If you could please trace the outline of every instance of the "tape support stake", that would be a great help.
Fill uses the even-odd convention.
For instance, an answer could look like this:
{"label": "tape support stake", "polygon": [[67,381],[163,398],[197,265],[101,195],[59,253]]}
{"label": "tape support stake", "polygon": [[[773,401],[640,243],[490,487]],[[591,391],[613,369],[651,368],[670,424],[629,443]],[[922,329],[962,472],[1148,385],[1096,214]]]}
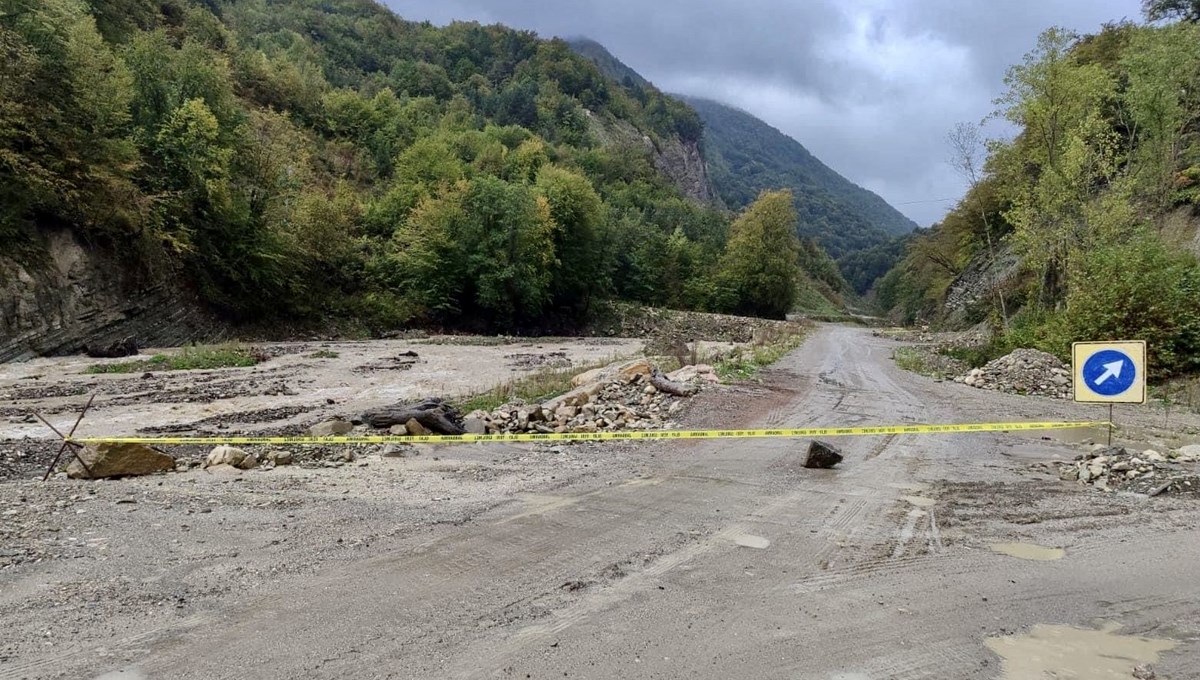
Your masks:
{"label": "tape support stake", "polygon": [[1105,426],[1107,422],[1028,422],[925,425],[921,424],[868,427],[822,427],[789,429],[709,430],[678,431],[664,430],[613,431],[593,433],[535,433],[470,435],[380,436],[340,436],[320,437],[300,436],[268,437],[241,436],[183,437],[106,437],[68,438],[70,442],[78,444],[125,443],[156,445],[267,445],[380,444],[424,443],[435,444],[602,441],[792,438],[916,434],[940,434],[1050,430]]}

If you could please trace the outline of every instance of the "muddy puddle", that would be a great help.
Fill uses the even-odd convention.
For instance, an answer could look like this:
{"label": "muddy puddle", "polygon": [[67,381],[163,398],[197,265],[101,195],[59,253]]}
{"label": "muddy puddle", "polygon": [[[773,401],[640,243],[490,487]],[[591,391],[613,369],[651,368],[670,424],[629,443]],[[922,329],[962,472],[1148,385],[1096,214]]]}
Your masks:
{"label": "muddy puddle", "polygon": [[1066,554],[1064,549],[1024,543],[991,544],[990,548],[995,552],[1017,558],[1032,561],[1053,561],[1062,559]]}
{"label": "muddy puddle", "polygon": [[[1200,444],[1200,437],[1176,431],[1168,419],[1158,424],[1163,426],[1161,432],[1155,425],[1147,428],[1122,427],[1119,413],[1115,418],[1117,425],[1112,441],[1113,445],[1138,450],[1152,449],[1161,451],[1165,449],[1177,449],[1186,445]],[[1049,431],[1036,437],[1040,439],[1047,436],[1050,440],[1071,444],[1082,444],[1093,443],[1108,444],[1108,429],[1105,425]],[[1107,420],[1107,413],[1097,417],[1097,421]]]}
{"label": "muddy puddle", "polygon": [[1037,625],[1024,635],[986,639],[987,647],[1002,658],[1002,680],[1039,680],[1045,678],[1056,678],[1062,680],[1129,680],[1136,666],[1156,663],[1161,654],[1174,648],[1176,643],[1169,640],[1138,637],[1117,634],[1120,625],[1110,623],[1098,631],[1059,625]]}

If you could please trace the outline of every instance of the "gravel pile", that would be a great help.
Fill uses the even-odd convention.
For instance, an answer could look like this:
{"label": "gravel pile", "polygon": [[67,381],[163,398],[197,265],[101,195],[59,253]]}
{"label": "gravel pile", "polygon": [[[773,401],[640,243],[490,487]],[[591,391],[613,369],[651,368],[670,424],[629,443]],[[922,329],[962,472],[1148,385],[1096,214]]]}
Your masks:
{"label": "gravel pile", "polygon": [[[678,396],[662,392],[650,384],[649,363],[639,362],[635,366],[580,386],[568,393],[540,405],[509,404],[490,412],[478,411],[469,414],[463,422],[467,431],[478,434],[597,432],[605,431],[663,429],[672,426],[670,419],[682,409],[689,396]],[[667,376],[671,380],[688,387],[692,394],[717,381],[711,366],[687,366]]]}
{"label": "gravel pile", "polygon": [[1070,369],[1054,355],[1032,349],[1018,349],[1013,352],[955,379],[959,383],[982,389],[1011,393],[1068,399],[1072,398]]}
{"label": "gravel pile", "polygon": [[[597,319],[585,331],[585,335],[651,339],[651,347],[661,344],[664,339],[679,339],[689,343],[701,339],[713,342],[747,343],[765,334],[784,334],[802,332],[805,327],[803,323],[697,312],[670,310],[618,303],[599,314]],[[670,352],[650,351],[649,354],[666,355]]]}
{"label": "gravel pile", "polygon": [[1067,481],[1077,481],[1110,491],[1127,491],[1156,496],[1167,493],[1200,495],[1200,446],[1186,446],[1175,452],[1164,454],[1153,450],[1129,451],[1122,447],[1107,447],[1098,444],[1090,452],[1077,456],[1075,461],[1058,464],[1060,478]]}

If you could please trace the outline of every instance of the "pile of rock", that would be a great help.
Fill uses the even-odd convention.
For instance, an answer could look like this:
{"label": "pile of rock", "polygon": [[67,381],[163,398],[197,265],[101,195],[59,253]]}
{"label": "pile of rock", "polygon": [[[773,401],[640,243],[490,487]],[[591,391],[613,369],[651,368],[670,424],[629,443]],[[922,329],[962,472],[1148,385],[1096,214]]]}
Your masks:
{"label": "pile of rock", "polygon": [[598,369],[581,374],[574,379],[575,388],[569,392],[539,405],[509,404],[490,412],[476,411],[465,417],[464,427],[470,434],[554,433],[660,429],[668,426],[671,417],[681,410],[686,399],[707,384],[719,381],[712,367],[705,365],[687,366],[664,377],[677,387],[682,387],[681,394],[669,394],[651,384],[655,369],[648,361],[638,360],[613,368]]}
{"label": "pile of rock", "polygon": [[1155,496],[1167,493],[1181,493],[1200,494],[1200,445],[1186,446],[1172,453],[1164,454],[1153,450],[1129,451],[1122,447],[1107,447],[1097,444],[1090,452],[1077,456],[1075,460],[1058,464],[1060,478],[1067,481],[1077,481],[1110,491],[1130,491]]}
{"label": "pile of rock", "polygon": [[235,468],[241,470],[248,470],[263,467],[268,468],[293,464],[293,456],[289,451],[273,450],[267,450],[261,454],[251,453],[232,446],[218,446],[211,451],[203,463],[203,467],[207,469],[222,468]]}
{"label": "pile of rock", "polygon": [[1054,355],[1032,349],[1018,349],[1013,352],[955,379],[956,382],[977,388],[1011,393],[1068,399],[1072,398],[1070,369]]}
{"label": "pile of rock", "polygon": [[916,343],[935,343],[938,337],[930,331],[927,327],[913,329],[905,328],[881,328],[872,330],[872,336],[887,339],[899,342]]}
{"label": "pile of rock", "polygon": [[804,325],[798,322],[662,309],[622,303],[616,303],[600,313],[585,333],[599,337],[650,338],[651,355],[666,356],[671,352],[653,351],[654,346],[661,344],[663,338],[680,338],[689,343],[701,338],[711,342],[749,343],[764,333],[803,333]]}

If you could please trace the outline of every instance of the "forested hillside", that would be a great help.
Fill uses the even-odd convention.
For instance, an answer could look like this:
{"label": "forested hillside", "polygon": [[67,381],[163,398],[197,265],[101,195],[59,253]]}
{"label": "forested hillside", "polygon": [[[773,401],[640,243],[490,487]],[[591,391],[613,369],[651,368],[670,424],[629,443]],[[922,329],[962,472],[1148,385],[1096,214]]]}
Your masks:
{"label": "forested hillside", "polygon": [[[527,32],[462,23],[443,28],[404,21],[370,0],[0,0],[0,240],[0,249],[36,265],[46,228],[69,228],[91,246],[120,254],[129,267],[186,280],[210,304],[234,319],[355,317],[381,329],[418,322],[496,328],[581,319],[597,299],[616,298],[668,306],[783,314],[777,303],[754,305],[730,239],[730,216],[687,199],[656,171],[647,145],[601,144],[592,133],[597,123],[630,126],[650,140],[699,141],[703,125],[691,108],[648,87],[632,93],[559,41],[544,41]],[[782,243],[793,266],[772,271],[798,281],[801,245]]]}
{"label": "forested hillside", "polygon": [[[729,209],[742,210],[764,191],[787,189],[793,193],[799,218],[799,235],[837,259],[847,283],[839,280],[838,289],[849,286],[862,294],[896,263],[901,246],[899,236],[912,232],[918,226],[877,195],[858,186],[833,171],[793,139],[746,112],[708,100],[682,96],[682,100],[696,110],[704,124],[704,156],[717,198]],[[636,96],[641,91],[658,93],[651,83],[593,40],[579,38],[570,40],[571,47]]]}
{"label": "forested hillside", "polygon": [[700,114],[705,126],[705,146],[711,174],[718,193],[729,208],[739,209],[749,204],[763,189],[783,187],[794,191],[801,222],[801,235],[816,238],[834,258],[884,243],[914,230],[918,226],[877,195],[850,182],[813,156],[802,144],[744,111],[705,99],[683,97]]}
{"label": "forested hillside", "polygon": [[1171,25],[1110,25],[1098,34],[1080,37],[1060,29],[1048,30],[1021,64],[1010,68],[998,114],[1021,130],[1014,140],[990,142],[985,159],[976,129],[964,126],[951,135],[958,163],[972,183],[970,192],[942,223],[912,242],[902,263],[879,283],[879,300],[901,319],[945,320],[952,317],[948,302],[966,311],[965,323],[988,320],[997,330],[994,352],[1013,346],[1036,346],[1066,357],[1072,341],[1126,338],[1148,340],[1153,372],[1160,377],[1200,370],[1200,270],[1195,255],[1200,225],[1200,26],[1190,4],[1158,1],[1147,2],[1151,18],[1184,18]]}
{"label": "forested hillside", "polygon": [[596,41],[586,38],[571,38],[569,42],[573,50],[593,62],[601,71],[626,88],[630,89],[654,87],[649,81],[635,70],[621,61],[605,47]]}

